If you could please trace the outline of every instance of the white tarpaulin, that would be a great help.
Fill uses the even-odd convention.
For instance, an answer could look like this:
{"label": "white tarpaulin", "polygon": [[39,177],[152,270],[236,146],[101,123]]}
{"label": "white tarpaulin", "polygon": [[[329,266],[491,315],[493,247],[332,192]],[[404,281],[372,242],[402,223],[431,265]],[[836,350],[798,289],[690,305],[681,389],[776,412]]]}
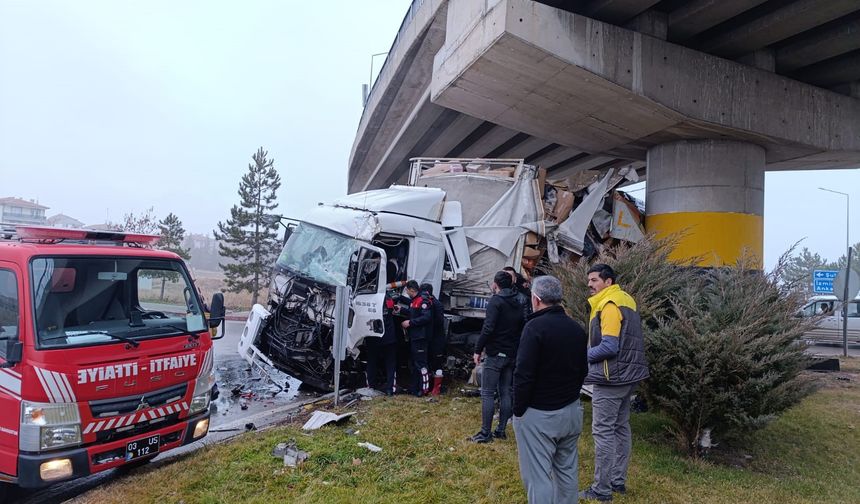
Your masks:
{"label": "white tarpaulin", "polygon": [[519,227],[508,227],[495,226],[491,227],[471,227],[463,228],[467,238],[497,250],[505,255],[510,256],[513,252],[521,236],[526,230]]}
{"label": "white tarpaulin", "polygon": [[558,228],[558,233],[559,243],[563,246],[581,254],[583,251],[585,236],[589,225],[596,212],[600,206],[607,189],[609,180],[612,174],[611,169],[600,181],[593,186],[581,204],[574,209],[569,218],[560,224]]}
{"label": "white tarpaulin", "polygon": [[466,273],[451,282],[455,289],[462,289],[474,292],[489,292],[489,281],[493,274],[505,266],[513,263],[512,257],[523,234],[531,230],[541,235],[545,235],[544,212],[539,192],[534,168],[526,167],[513,184],[486,212],[474,225],[464,228],[468,243],[472,266]]}

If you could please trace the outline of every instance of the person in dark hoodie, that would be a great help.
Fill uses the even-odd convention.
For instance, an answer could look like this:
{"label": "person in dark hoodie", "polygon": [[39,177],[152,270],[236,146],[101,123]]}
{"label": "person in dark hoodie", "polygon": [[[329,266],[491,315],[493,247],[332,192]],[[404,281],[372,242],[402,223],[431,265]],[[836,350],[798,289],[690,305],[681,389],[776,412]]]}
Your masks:
{"label": "person in dark hoodie", "polygon": [[[477,443],[489,443],[495,438],[506,439],[505,429],[512,414],[512,394],[513,374],[519,340],[525,318],[523,307],[512,289],[513,283],[511,275],[504,270],[495,274],[492,288],[495,293],[489,301],[481,333],[475,347],[474,360],[478,366],[482,352],[486,352],[481,378],[482,420],[481,430],[469,439]],[[491,434],[492,421],[495,408],[495,392],[499,393],[500,403],[499,422],[495,431]]]}

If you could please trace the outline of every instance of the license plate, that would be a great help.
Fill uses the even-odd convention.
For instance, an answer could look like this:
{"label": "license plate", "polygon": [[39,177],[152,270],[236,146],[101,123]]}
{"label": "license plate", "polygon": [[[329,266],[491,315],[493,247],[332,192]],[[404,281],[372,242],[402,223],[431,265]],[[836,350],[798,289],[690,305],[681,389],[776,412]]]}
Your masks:
{"label": "license plate", "polygon": [[132,460],[153,455],[158,453],[160,445],[160,434],[152,436],[127,443],[126,456],[126,461]]}

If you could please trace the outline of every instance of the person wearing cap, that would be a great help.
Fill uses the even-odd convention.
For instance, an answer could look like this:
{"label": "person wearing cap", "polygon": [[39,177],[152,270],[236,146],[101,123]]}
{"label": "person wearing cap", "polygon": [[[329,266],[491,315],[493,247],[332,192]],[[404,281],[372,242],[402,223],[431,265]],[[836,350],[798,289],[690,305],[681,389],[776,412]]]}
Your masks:
{"label": "person wearing cap", "polygon": [[430,377],[428,367],[428,345],[433,333],[433,316],[431,303],[426,293],[422,293],[419,284],[414,280],[409,280],[406,286],[406,291],[411,300],[409,311],[409,319],[402,322],[402,327],[406,331],[410,344],[410,349],[412,364],[412,382],[410,388],[410,393],[419,396],[425,395],[430,389]]}

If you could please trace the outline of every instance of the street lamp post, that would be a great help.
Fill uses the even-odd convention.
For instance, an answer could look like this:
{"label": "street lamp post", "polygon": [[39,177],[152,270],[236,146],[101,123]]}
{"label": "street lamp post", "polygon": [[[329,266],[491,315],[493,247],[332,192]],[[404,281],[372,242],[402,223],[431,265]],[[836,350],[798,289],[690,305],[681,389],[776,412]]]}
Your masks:
{"label": "street lamp post", "polygon": [[362,101],[362,105],[365,106],[369,97],[370,91],[373,85],[373,71],[374,59],[379,56],[386,55],[389,53],[387,52],[380,52],[382,53],[371,54],[370,73],[368,83],[362,85],[363,92]]}
{"label": "street lamp post", "polygon": [[833,190],[819,187],[819,189],[825,191],[841,195],[846,197],[846,247],[847,251],[846,260],[845,283],[844,287],[842,307],[843,337],[843,356],[848,356],[847,331],[847,312],[849,300],[849,285],[850,281],[852,250],[850,240],[850,197],[848,193]]}

